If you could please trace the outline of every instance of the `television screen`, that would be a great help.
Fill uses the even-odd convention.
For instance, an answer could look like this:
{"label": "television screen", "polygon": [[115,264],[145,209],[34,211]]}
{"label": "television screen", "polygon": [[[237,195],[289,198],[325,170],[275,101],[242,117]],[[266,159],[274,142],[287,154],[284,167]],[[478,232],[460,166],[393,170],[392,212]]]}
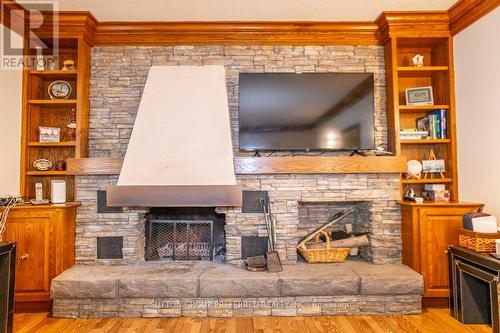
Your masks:
{"label": "television screen", "polygon": [[347,150],[374,149],[374,81],[372,73],[305,73],[301,74],[287,73],[240,73],[239,78],[239,102],[240,150]]}

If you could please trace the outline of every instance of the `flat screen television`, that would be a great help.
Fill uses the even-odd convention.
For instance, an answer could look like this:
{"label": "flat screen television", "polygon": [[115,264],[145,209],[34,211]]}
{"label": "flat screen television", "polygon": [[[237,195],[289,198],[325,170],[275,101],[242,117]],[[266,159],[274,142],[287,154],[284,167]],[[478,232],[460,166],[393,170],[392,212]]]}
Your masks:
{"label": "flat screen television", "polygon": [[301,74],[287,73],[239,73],[239,144],[241,150],[258,151],[277,151],[281,150],[302,151],[345,150],[375,149],[374,118],[374,79],[372,73],[305,73]]}

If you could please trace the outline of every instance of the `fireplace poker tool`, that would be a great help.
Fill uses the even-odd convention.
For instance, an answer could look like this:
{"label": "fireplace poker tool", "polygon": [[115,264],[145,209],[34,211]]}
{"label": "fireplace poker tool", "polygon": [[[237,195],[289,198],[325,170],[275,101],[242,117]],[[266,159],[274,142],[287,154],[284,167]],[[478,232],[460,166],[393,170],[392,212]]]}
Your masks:
{"label": "fireplace poker tool", "polygon": [[276,251],[276,241],[275,226],[275,222],[272,217],[270,212],[270,208],[268,203],[265,199],[261,198],[259,201],[262,207],[266,224],[268,235],[268,240],[269,248],[266,253],[267,265],[268,272],[272,273],[279,272],[283,270],[281,262],[278,251]]}

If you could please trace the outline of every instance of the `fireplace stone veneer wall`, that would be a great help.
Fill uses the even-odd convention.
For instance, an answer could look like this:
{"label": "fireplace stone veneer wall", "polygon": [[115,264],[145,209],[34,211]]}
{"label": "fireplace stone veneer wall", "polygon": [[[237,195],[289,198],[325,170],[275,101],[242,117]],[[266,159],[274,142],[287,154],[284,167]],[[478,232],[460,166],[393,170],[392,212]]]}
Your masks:
{"label": "fireplace stone veneer wall", "polygon": [[[373,72],[375,80],[375,132],[377,145],[384,145],[387,141],[385,102],[385,80],[383,47],[376,46],[185,46],[163,47],[93,47],[92,54],[90,93],[91,109],[90,118],[89,157],[124,157],[149,69],[153,65],[202,65],[223,64],[226,69],[233,144],[235,155],[249,154],[238,152],[238,73],[243,72]],[[362,253],[376,264],[400,260],[401,243],[400,236],[400,211],[397,203],[400,193],[398,174],[327,174],[318,175],[237,175],[238,182],[247,190],[260,190],[269,191],[271,207],[277,218],[277,246],[286,264],[294,264],[297,259],[295,247],[302,231],[298,231],[299,217],[299,207],[307,203],[353,201],[366,203],[369,219],[363,227],[369,231],[372,246]],[[144,261],[144,218],[147,208],[124,208],[122,213],[103,214],[97,213],[97,191],[117,183],[117,176],[78,176],[77,181],[77,199],[83,202],[77,214],[76,261],[81,264],[117,264]],[[241,208],[218,208],[217,211],[226,215],[227,259],[237,259],[241,254],[241,236],[254,235],[265,235],[265,225],[262,214],[241,213]],[[96,260],[96,237],[124,236],[123,259]]]}
{"label": "fireplace stone veneer wall", "polygon": [[[399,260],[401,251],[400,228],[400,213],[397,201],[400,195],[399,175],[390,175],[346,174],[344,175],[283,175],[239,176],[238,179],[244,190],[258,190],[269,191],[269,198],[272,212],[275,216],[277,224],[277,249],[287,264],[294,264],[297,260],[296,246],[304,232],[298,228],[300,220],[299,213],[300,205],[311,203],[342,203],[356,201],[367,202],[365,206],[368,210],[369,220],[363,220],[357,221],[369,234],[371,246],[363,250],[363,256],[373,262],[379,264]],[[262,214],[256,214],[242,213],[240,208],[217,209],[226,214],[226,242],[228,259],[238,259],[241,255],[241,236],[266,235],[266,230]]]}
{"label": "fireplace stone veneer wall", "polygon": [[91,108],[90,113],[89,157],[124,157],[149,69],[153,65],[173,66],[180,65],[224,65],[226,70],[227,88],[231,122],[233,146],[236,154],[241,154],[238,150],[238,76],[240,72],[285,72],[289,73],[316,72],[365,72],[374,73],[375,91],[375,125],[376,145],[387,144],[387,136],[385,102],[385,79],[384,50],[382,46],[366,45],[356,46],[193,46],[139,47],[93,47],[92,52],[90,91]]}
{"label": "fireplace stone veneer wall", "polygon": [[[401,250],[400,227],[400,210],[397,201],[400,195],[399,174],[339,174],[333,175],[240,175],[236,177],[245,190],[261,190],[268,191],[272,211],[275,215],[277,223],[277,248],[285,264],[295,264],[297,260],[296,245],[304,230],[298,230],[300,221],[299,214],[300,205],[311,203],[330,203],[361,202],[363,207],[367,207],[368,213],[359,216],[369,216],[368,221],[363,220],[363,230],[368,231],[372,246],[361,251],[364,257],[377,264],[399,261]],[[123,213],[97,214],[96,191],[116,182],[117,176],[86,176],[78,178],[77,198],[83,202],[77,214],[76,258],[78,263],[86,264],[107,263],[131,263],[144,261],[144,216],[148,209],[125,208]],[[241,255],[241,236],[267,235],[263,215],[259,213],[242,213],[240,208],[217,208],[217,212],[226,214],[226,259],[238,259]],[[124,236],[124,259],[96,260],[96,236]]]}

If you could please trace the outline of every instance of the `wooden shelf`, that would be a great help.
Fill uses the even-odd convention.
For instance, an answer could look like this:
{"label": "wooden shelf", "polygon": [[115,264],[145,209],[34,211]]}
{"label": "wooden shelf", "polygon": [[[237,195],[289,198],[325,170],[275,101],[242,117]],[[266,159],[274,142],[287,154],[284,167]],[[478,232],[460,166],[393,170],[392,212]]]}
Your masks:
{"label": "wooden shelf", "polygon": [[397,69],[398,75],[404,77],[409,77],[428,76],[432,74],[444,72],[446,72],[449,70],[449,66],[426,66],[422,67],[402,66],[398,66]]}
{"label": "wooden shelf", "polygon": [[450,68],[447,66],[425,66],[421,67],[405,66],[400,66],[396,69],[400,72],[429,72],[442,71],[446,71]]}
{"label": "wooden shelf", "polygon": [[401,105],[398,106],[400,112],[423,112],[430,111],[438,109],[449,109],[449,105],[441,105],[421,106]]}
{"label": "wooden shelf", "polygon": [[447,202],[443,201],[425,201],[422,203],[415,203],[417,202],[401,200],[399,203],[400,205],[409,206],[448,206],[456,208],[457,207],[468,207],[475,208],[479,206],[479,207],[484,205],[481,203],[463,202],[451,201]]}
{"label": "wooden shelf", "polygon": [[64,176],[71,175],[66,171],[28,171],[27,170],[26,175],[31,176]]}
{"label": "wooden shelf", "polygon": [[447,144],[451,142],[451,139],[423,139],[405,140],[402,139],[400,140],[401,144]]}
{"label": "wooden shelf", "polygon": [[435,178],[433,179],[403,179],[400,181],[404,184],[425,184],[444,183],[450,183],[454,181],[450,178]]}
{"label": "wooden shelf", "polygon": [[33,147],[72,147],[76,146],[76,142],[74,141],[68,141],[66,142],[30,142],[29,141],[28,146]]}
{"label": "wooden shelf", "polygon": [[65,78],[71,78],[76,79],[76,78],[78,74],[78,70],[30,70],[28,74],[43,77],[47,77],[48,79]]}
{"label": "wooden shelf", "polygon": [[63,100],[32,100],[34,99],[28,101],[28,103],[32,105],[48,105],[46,106],[55,105],[75,105],[77,104],[77,100],[73,99]]}
{"label": "wooden shelf", "polygon": [[[81,206],[81,202],[77,201],[73,201],[75,202],[67,202],[59,204],[52,204],[52,203],[41,205],[26,204],[22,205],[17,205],[11,208],[12,211],[30,209],[28,210],[37,209],[43,209],[52,208],[63,209]],[[1,211],[3,207],[0,207],[0,211]]]}

